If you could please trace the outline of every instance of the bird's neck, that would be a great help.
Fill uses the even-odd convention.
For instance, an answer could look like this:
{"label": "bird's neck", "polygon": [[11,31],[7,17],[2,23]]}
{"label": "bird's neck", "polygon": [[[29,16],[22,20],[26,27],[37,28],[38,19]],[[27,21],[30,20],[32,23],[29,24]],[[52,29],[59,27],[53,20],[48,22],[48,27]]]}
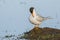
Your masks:
{"label": "bird's neck", "polygon": [[33,11],[33,15],[35,18],[36,15],[36,11],[34,9]]}

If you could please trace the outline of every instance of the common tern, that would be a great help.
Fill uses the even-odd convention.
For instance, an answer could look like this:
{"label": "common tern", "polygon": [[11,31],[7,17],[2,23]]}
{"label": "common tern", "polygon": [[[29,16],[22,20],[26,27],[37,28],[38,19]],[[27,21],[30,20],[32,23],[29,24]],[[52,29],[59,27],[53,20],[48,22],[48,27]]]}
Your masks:
{"label": "common tern", "polygon": [[39,25],[45,20],[50,19],[52,18],[46,17],[42,17],[42,16],[37,14],[35,8],[33,7],[32,6],[29,10],[31,14],[29,18],[29,20],[33,25],[34,23],[35,27],[39,27]]}

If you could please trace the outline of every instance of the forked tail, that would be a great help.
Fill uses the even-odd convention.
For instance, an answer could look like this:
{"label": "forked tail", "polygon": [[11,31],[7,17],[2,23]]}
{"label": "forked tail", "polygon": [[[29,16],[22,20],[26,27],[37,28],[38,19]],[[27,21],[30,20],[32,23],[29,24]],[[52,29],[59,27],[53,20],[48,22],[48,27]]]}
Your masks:
{"label": "forked tail", "polygon": [[49,17],[45,17],[44,20],[52,19],[54,18]]}

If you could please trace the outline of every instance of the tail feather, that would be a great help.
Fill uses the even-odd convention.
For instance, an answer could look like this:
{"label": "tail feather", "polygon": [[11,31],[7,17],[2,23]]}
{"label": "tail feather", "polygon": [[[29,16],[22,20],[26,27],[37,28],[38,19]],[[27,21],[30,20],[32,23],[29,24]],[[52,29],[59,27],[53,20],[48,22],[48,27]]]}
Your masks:
{"label": "tail feather", "polygon": [[44,20],[52,19],[54,18],[49,17],[45,17]]}

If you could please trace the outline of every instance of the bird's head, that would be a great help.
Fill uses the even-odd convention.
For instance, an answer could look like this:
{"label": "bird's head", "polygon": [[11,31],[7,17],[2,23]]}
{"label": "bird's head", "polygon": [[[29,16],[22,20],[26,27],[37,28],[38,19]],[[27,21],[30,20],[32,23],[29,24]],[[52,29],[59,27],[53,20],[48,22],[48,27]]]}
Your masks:
{"label": "bird's head", "polygon": [[32,14],[34,9],[34,7],[31,7],[30,10],[31,15]]}
{"label": "bird's head", "polygon": [[34,10],[34,7],[30,7],[30,9],[29,10],[33,17],[34,17],[34,12],[33,14]]}

